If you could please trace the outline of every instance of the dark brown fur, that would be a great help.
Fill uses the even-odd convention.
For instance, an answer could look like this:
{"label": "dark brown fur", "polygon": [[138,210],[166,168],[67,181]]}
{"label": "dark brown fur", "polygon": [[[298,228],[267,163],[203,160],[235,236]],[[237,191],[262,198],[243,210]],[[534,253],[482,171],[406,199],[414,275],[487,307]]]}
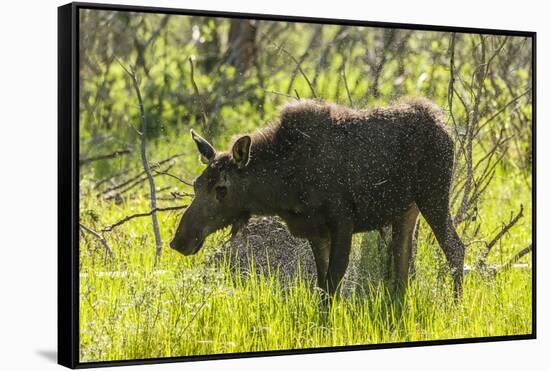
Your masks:
{"label": "dark brown fur", "polygon": [[[410,99],[386,108],[356,110],[332,104],[303,100],[283,108],[278,121],[248,136],[240,137],[233,146],[231,153],[223,152],[208,156],[209,165],[196,181],[196,198],[184,215],[171,245],[183,253],[196,253],[207,235],[226,225],[244,223],[252,214],[277,215],[284,219],[293,234],[310,240],[317,264],[319,286],[332,293],[336,291],[348,265],[352,234],[392,225],[396,277],[402,285],[407,281],[413,235],[420,210],[432,229],[452,268],[456,295],[461,289],[464,254],[464,246],[457,235],[449,214],[449,194],[453,165],[453,142],[443,123],[440,109],[425,99]],[[209,144],[194,134],[201,153],[209,153],[203,149]]]}

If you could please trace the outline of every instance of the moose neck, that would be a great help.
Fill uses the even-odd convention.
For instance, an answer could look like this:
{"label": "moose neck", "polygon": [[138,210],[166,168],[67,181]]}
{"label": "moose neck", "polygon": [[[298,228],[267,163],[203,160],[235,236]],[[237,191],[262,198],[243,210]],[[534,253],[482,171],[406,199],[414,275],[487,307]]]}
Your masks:
{"label": "moose neck", "polygon": [[245,170],[244,177],[246,180],[245,193],[245,204],[249,212],[256,215],[278,215],[292,208],[292,201],[289,195],[291,186],[288,180],[290,174],[285,159],[279,155],[274,151],[273,144],[268,141],[262,141],[254,144],[251,159]]}

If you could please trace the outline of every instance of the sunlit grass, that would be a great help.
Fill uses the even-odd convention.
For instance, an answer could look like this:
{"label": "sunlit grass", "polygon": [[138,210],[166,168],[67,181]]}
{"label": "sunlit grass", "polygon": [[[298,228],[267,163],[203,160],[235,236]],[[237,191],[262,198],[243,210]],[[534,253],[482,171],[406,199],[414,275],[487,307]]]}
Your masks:
{"label": "sunlit grass", "polygon": [[[131,214],[150,210],[147,185],[143,183],[111,201],[96,196],[104,187],[94,188],[98,180],[128,170],[113,183],[122,182],[142,171],[139,145],[140,107],[121,65],[136,62],[147,119],[147,155],[150,165],[179,153],[170,172],[189,181],[202,171],[195,145],[188,135],[191,127],[207,137],[219,151],[226,150],[234,135],[250,132],[277,118],[281,107],[296,97],[321,99],[362,108],[388,104],[404,96],[426,96],[442,107],[447,115],[452,112],[457,122],[455,141],[458,150],[462,130],[480,114],[471,156],[478,161],[500,140],[509,137],[508,144],[499,148],[493,161],[505,150],[492,182],[479,201],[475,224],[481,227],[475,235],[461,223],[457,231],[467,244],[466,265],[474,266],[485,245],[523,204],[525,216],[491,249],[489,265],[503,264],[532,241],[531,131],[528,125],[532,114],[529,94],[508,107],[530,83],[530,49],[528,39],[509,37],[501,55],[495,54],[492,63],[477,63],[479,35],[456,35],[456,92],[452,108],[448,99],[450,74],[450,33],[400,30],[390,37],[387,29],[324,25],[318,36],[315,25],[282,22],[269,33],[269,21],[261,21],[254,55],[255,66],[241,73],[229,61],[229,20],[173,17],[153,43],[146,42],[163,16],[151,13],[131,22],[124,16],[94,11],[81,13],[80,93],[79,140],[81,159],[128,147],[133,152],[108,160],[91,162],[80,167],[80,222],[97,231]],[[329,311],[311,282],[297,278],[291,282],[280,279],[275,268],[266,276],[239,276],[225,263],[211,258],[214,250],[222,248],[223,232],[209,238],[201,253],[187,258],[167,248],[181,213],[163,212],[158,214],[163,242],[162,260],[156,262],[151,217],[137,218],[104,235],[115,255],[111,260],[100,243],[91,234],[83,233],[80,240],[80,361],[100,361],[369,344],[524,334],[532,332],[532,277],[530,253],[520,260],[525,266],[493,275],[472,271],[465,278],[464,297],[456,304],[452,299],[451,281],[445,258],[426,223],[421,219],[415,278],[400,301],[386,285],[388,253],[376,246],[377,232],[353,236],[352,256],[358,261],[356,275],[348,279],[343,294],[335,299]],[[476,101],[465,82],[477,76],[481,65],[492,69],[484,84],[479,107],[462,105],[460,96]],[[192,188],[165,176],[155,176],[156,187],[166,196],[172,191],[193,192]],[[494,52],[505,36],[485,36],[488,57]],[[191,199],[157,200],[160,207],[188,204]],[[300,60],[300,72],[294,62],[278,45]],[[484,163],[475,171],[474,182],[479,181]],[[192,79],[189,66],[190,56],[196,63]],[[184,35],[200,33],[199,42]],[[135,49],[142,38],[147,50]],[[272,43],[259,34],[265,33],[274,39]]]}
{"label": "sunlit grass", "polygon": [[[416,277],[411,283],[402,301],[395,298],[382,283],[365,279],[357,286],[336,298],[327,312],[319,292],[303,279],[285,282],[274,268],[268,276],[238,276],[223,262],[214,263],[210,258],[214,249],[220,245],[221,235],[211,237],[203,250],[196,256],[184,257],[165,247],[161,261],[156,263],[149,218],[140,218],[112,232],[107,236],[116,256],[112,260],[107,257],[99,244],[89,236],[81,240],[80,293],[80,361],[95,361],[308,348],[335,346],[526,334],[531,333],[532,278],[530,266],[501,272],[495,276],[471,272],[465,277],[464,298],[456,304],[452,299],[450,278],[440,249],[430,236],[426,224],[422,223]],[[530,194],[517,191],[515,199],[502,200],[496,192],[489,192],[482,212],[486,222],[483,233],[490,235],[519,201],[526,207],[524,219],[490,256],[495,263],[507,259],[531,240]],[[134,199],[123,208],[88,197],[82,205],[82,209],[92,208],[105,217],[104,223],[111,222],[122,216],[147,207],[148,199]],[[168,239],[179,217],[171,213],[162,213],[161,218],[162,234]],[[472,261],[477,252],[473,246],[468,251],[467,261]],[[86,222],[93,225],[92,216],[83,213]],[[360,253],[359,239],[355,239],[354,251]],[[522,261],[531,262],[528,255]]]}
{"label": "sunlit grass", "polygon": [[473,273],[466,277],[464,299],[458,303],[453,302],[449,284],[444,290],[436,288],[439,284],[418,279],[413,281],[402,304],[394,298],[381,286],[370,286],[335,299],[328,313],[324,311],[320,294],[304,281],[296,281],[286,287],[282,287],[275,273],[267,277],[254,275],[246,278],[231,275],[228,269],[209,269],[199,264],[200,257],[186,261],[170,251],[166,251],[163,261],[156,269],[151,268],[154,263],[143,256],[123,267],[111,266],[111,271],[81,274],[81,361],[142,358],[319,347],[521,334],[531,333],[531,275],[529,270],[516,269],[500,274],[494,280]]}

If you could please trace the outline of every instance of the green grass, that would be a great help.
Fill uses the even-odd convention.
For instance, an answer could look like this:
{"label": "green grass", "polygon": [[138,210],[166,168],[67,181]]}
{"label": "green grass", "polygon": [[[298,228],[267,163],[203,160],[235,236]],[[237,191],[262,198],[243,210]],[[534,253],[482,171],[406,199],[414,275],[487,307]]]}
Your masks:
{"label": "green grass", "polygon": [[490,280],[474,274],[466,277],[464,299],[456,305],[452,300],[450,289],[439,290],[418,278],[410,287],[402,307],[381,287],[369,287],[364,294],[354,293],[336,299],[328,315],[321,310],[320,295],[301,280],[284,290],[274,277],[252,277],[244,281],[231,275],[227,272],[204,269],[186,263],[172,252],[165,251],[165,263],[158,270],[144,269],[137,265],[124,276],[96,273],[81,277],[81,361],[114,360],[206,354],[306,348],[349,345],[523,334],[531,333],[531,276],[529,271],[513,270]]}
{"label": "green grass", "polygon": [[[165,212],[158,214],[164,248],[160,262],[155,263],[155,244],[150,217],[134,219],[104,235],[115,254],[111,261],[100,243],[87,233],[80,235],[80,361],[84,362],[364,344],[525,334],[532,332],[532,277],[530,253],[521,259],[529,266],[499,273],[496,277],[474,273],[466,275],[463,300],[454,303],[446,260],[425,222],[421,222],[416,274],[401,304],[384,287],[386,254],[376,246],[376,232],[353,237],[353,256],[359,264],[356,289],[346,289],[326,314],[321,310],[319,293],[303,280],[281,283],[275,271],[267,277],[241,277],[233,275],[228,266],[210,259],[214,250],[220,248],[223,233],[210,237],[199,255],[186,258],[167,248],[181,213]],[[206,42],[216,26],[222,41],[230,26],[228,20],[201,20],[195,17],[172,17],[161,35],[143,54],[145,66],[136,66],[148,120],[147,153],[150,164],[179,153],[171,172],[189,181],[202,170],[189,128],[206,135],[202,115],[206,105],[214,147],[224,151],[234,134],[252,131],[277,117],[281,106],[292,99],[284,95],[297,68],[294,62],[270,42],[258,40],[257,66],[242,75],[226,62],[226,45],[219,50],[215,69],[210,70],[211,54],[204,49],[208,45],[182,36],[199,29]],[[140,16],[129,22],[126,16],[102,12],[83,12],[81,16],[81,44],[79,145],[81,157],[91,157],[131,146],[133,153],[106,161],[97,161],[80,167],[80,222],[97,231],[127,215],[150,210],[146,183],[110,202],[98,198],[94,183],[126,169],[130,172],[116,181],[126,180],[142,170],[139,148],[140,113],[134,91],[118,61],[128,66],[138,55],[136,40],[145,44],[162,16],[152,14]],[[317,26],[281,23],[273,33],[275,41],[301,60],[303,70],[311,79],[318,98],[348,104],[348,93],[342,77],[345,70],[355,108],[387,104],[402,96],[427,96],[448,110],[450,34],[423,31],[411,33],[400,57],[400,43],[388,48],[387,29],[353,28],[344,31],[345,39],[335,39],[341,27],[325,25],[317,46],[308,44]],[[503,264],[532,241],[530,152],[532,131],[528,126],[532,113],[529,95],[500,111],[530,85],[530,42],[522,38],[508,38],[501,55],[485,65],[491,72],[483,85],[477,125],[485,125],[476,135],[472,156],[480,160],[501,136],[510,138],[494,178],[481,199],[473,228],[457,230],[467,244],[466,264],[474,264],[484,245],[471,241],[491,239],[523,204],[525,216],[493,247],[489,259],[492,264]],[[457,76],[452,111],[460,130],[477,115],[461,105],[458,92],[469,101],[474,99],[467,83],[480,69],[475,57],[481,53],[479,35],[456,35],[455,65]],[[289,92],[302,98],[313,97],[308,83],[299,72]],[[156,188],[192,192],[173,178],[155,176]],[[505,37],[485,35],[487,58],[497,51]],[[379,77],[372,66],[383,56],[388,57]],[[159,207],[186,204],[189,200],[159,201]],[[189,56],[195,57],[194,80],[190,78]],[[379,83],[379,97],[369,92],[373,84]],[[404,40],[405,30],[400,30],[395,41]],[[192,81],[196,83],[202,99],[197,99]],[[481,174],[483,166],[476,170],[476,178]],[[473,236],[476,223],[481,227]]]}
{"label": "green grass", "polygon": [[[347,291],[335,300],[329,312],[323,311],[319,292],[303,279],[281,283],[274,271],[268,277],[258,276],[241,277],[233,274],[226,264],[213,262],[210,258],[214,249],[220,245],[221,233],[208,239],[205,248],[196,256],[184,257],[166,247],[159,263],[155,263],[153,237],[149,218],[137,218],[106,235],[115,255],[111,261],[97,242],[89,234],[81,238],[80,279],[80,358],[82,362],[305,348],[526,334],[532,331],[532,274],[530,266],[501,272],[495,277],[474,272],[466,275],[463,299],[456,304],[452,299],[451,284],[443,255],[431,236],[425,223],[421,223],[416,277],[411,283],[402,303],[395,299],[379,280],[367,279],[377,262],[372,256],[362,267],[365,276],[357,289]],[[531,196],[523,182],[516,177],[498,177],[484,200],[479,216],[483,221],[481,233],[490,237],[522,202],[525,207],[525,217],[494,249],[490,256],[492,262],[505,261],[531,241]],[[147,209],[148,199],[139,196],[120,205],[100,201],[90,196],[81,198],[82,221],[97,228],[130,213]],[[160,213],[160,220],[165,246],[179,218],[179,213]],[[467,262],[472,263],[480,249],[474,244],[467,250]],[[360,256],[361,236],[354,238],[354,256]],[[529,254],[521,261],[531,263]]]}

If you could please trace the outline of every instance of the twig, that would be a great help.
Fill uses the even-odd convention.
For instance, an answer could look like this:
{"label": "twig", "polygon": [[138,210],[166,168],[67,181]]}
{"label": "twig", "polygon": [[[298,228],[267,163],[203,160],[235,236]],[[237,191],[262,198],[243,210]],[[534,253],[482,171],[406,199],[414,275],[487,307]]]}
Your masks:
{"label": "twig", "polygon": [[131,152],[131,150],[126,148],[127,149],[120,149],[110,153],[94,156],[86,158],[81,158],[79,161],[79,165],[83,165],[92,162],[100,160],[117,158],[118,157],[127,154]]}
{"label": "twig", "polygon": [[453,110],[453,100],[455,93],[459,99],[461,103],[464,107],[466,112],[466,122],[468,123],[469,120],[468,115],[468,107],[465,102],[461,95],[459,94],[454,85],[455,81],[455,45],[456,33],[451,33],[450,37],[449,46],[449,52],[450,56],[449,65],[449,78],[448,93],[448,101],[449,113],[451,118],[456,139],[460,142],[460,151],[457,151],[457,153],[464,153],[464,141],[461,137],[456,119]]}
{"label": "twig", "polygon": [[189,186],[193,186],[193,184],[192,183],[181,178],[173,174],[167,172],[169,171],[166,170],[162,171],[154,169],[153,170],[154,172],[159,175],[165,175],[173,178],[184,184]]}
{"label": "twig", "polygon": [[80,228],[86,232],[90,234],[99,240],[104,247],[111,259],[112,257],[113,259],[113,254],[112,250],[105,239],[102,235],[81,223],[79,223]]}
{"label": "twig", "polygon": [[194,92],[200,105],[203,122],[205,130],[207,133],[207,135],[210,135],[209,131],[208,121],[206,113],[206,104],[203,99],[200,93],[194,77],[194,68],[193,61],[191,57],[188,58],[188,59],[190,67],[190,77]]}
{"label": "twig", "polygon": [[104,178],[100,180],[94,185],[94,189],[97,189],[102,185],[109,182],[114,179],[123,175],[127,175],[125,174],[129,173],[129,169],[123,169],[123,170],[119,172]]}
{"label": "twig", "polygon": [[383,36],[383,48],[380,52],[381,56],[378,64],[374,63],[370,65],[371,69],[374,70],[373,84],[368,88],[368,94],[375,97],[380,97],[380,79],[388,58],[388,53],[384,52],[387,50],[391,50],[395,41],[396,33],[395,29],[385,29]]}
{"label": "twig", "polygon": [[144,50],[148,48],[148,46],[154,42],[158,37],[163,28],[165,27],[171,16],[171,15],[168,14],[163,17],[158,26],[154,31],[146,42],[143,48]]}
{"label": "twig", "polygon": [[[118,198],[119,197],[125,193],[142,184],[149,179],[147,177],[146,174],[123,188],[118,190],[116,193],[108,194],[103,197],[107,201]],[[174,165],[169,165],[165,170],[167,171]]]}
{"label": "twig", "polygon": [[138,35],[134,36],[134,41],[137,51],[136,59],[134,64],[135,66],[140,65],[142,66],[147,75],[149,75],[149,69],[145,63],[145,53],[146,49],[154,43],[159,36],[162,30],[166,25],[171,16],[172,15],[165,15],[163,19],[162,19],[157,27],[152,33],[148,40],[142,43],[137,36]]}
{"label": "twig", "polygon": [[116,184],[103,190],[98,196],[107,194],[122,188],[130,184],[135,185],[135,183],[139,183],[143,182],[145,179],[144,177],[143,179],[144,171],[143,171],[138,174],[118,184]]}
{"label": "twig", "polygon": [[280,50],[292,59],[300,73],[302,75],[309,87],[312,95],[316,100],[317,96],[317,95],[310,80],[302,68],[300,61],[291,53],[285,48],[281,45],[278,44],[266,34],[263,34],[262,37],[264,37],[278,49]]}
{"label": "twig", "polygon": [[[311,39],[303,54],[302,54],[298,60],[300,65],[304,62],[313,48],[320,42],[322,34],[322,25],[317,25],[315,28],[315,32],[312,33]],[[287,94],[290,94],[295,80],[299,71],[298,64],[292,73],[292,74],[287,90]]]}
{"label": "twig", "polygon": [[149,216],[157,212],[168,211],[179,210],[183,209],[187,207],[187,205],[182,205],[180,206],[158,207],[147,212],[133,214],[129,215],[110,225],[103,228],[101,232],[110,232],[115,228],[135,218]]}
{"label": "twig", "polygon": [[[101,194],[106,194],[118,189],[119,189],[135,181],[142,177],[144,174],[145,176],[145,171],[141,171],[141,172],[134,176],[126,180],[121,183],[114,185],[102,191]],[[177,154],[164,159],[157,162],[151,162],[150,166],[152,169],[157,168],[175,158],[183,156],[185,154]]]}
{"label": "twig", "polygon": [[500,270],[506,270],[510,268],[516,263],[524,256],[532,251],[532,244],[531,244],[521,250],[508,261],[507,263],[500,267]]}
{"label": "twig", "polygon": [[482,124],[480,125],[479,126],[476,132],[476,135],[487,125],[491,122],[508,108],[508,107],[516,102],[524,96],[531,92],[531,89],[529,88],[521,94],[513,98],[505,104],[495,113]]}
{"label": "twig", "polygon": [[170,193],[172,195],[174,199],[186,197],[194,197],[194,194],[180,191],[174,191]]}
{"label": "twig", "polygon": [[449,111],[455,130],[457,129],[457,125],[455,117],[453,113],[453,105],[454,83],[455,79],[454,72],[454,66],[455,44],[455,40],[456,34],[451,32],[450,45],[449,47],[450,51],[450,60],[449,64],[450,68],[450,73],[448,89],[448,101]]}
{"label": "twig", "polygon": [[478,261],[478,266],[483,267],[490,252],[494,245],[520,220],[523,216],[523,212],[524,208],[521,203],[519,212],[513,217],[511,219],[491,241],[487,243],[485,249],[482,254],[481,258]]}
{"label": "twig", "polygon": [[[157,194],[161,193],[172,188],[171,186],[167,185],[163,187],[160,187],[160,188],[156,190]],[[148,194],[147,194],[144,196],[149,198],[152,197]],[[159,199],[158,195],[157,197],[157,201]]]}
{"label": "twig", "polygon": [[346,71],[345,64],[344,62],[342,65],[342,75],[344,83],[345,88],[347,93],[348,99],[351,107],[354,107],[354,103],[350,92],[348,83],[346,75]]}
{"label": "twig", "polygon": [[157,200],[169,201],[173,201],[179,199],[181,199],[187,197],[193,198],[194,196],[193,194],[187,193],[184,192],[180,194],[180,192],[170,192],[170,196],[161,196],[157,197]]}
{"label": "twig", "polygon": [[298,100],[300,99],[295,96],[291,95],[275,91],[269,90],[263,89],[265,88],[259,88],[266,93],[270,93],[271,94],[283,96],[288,98],[292,98]]}

